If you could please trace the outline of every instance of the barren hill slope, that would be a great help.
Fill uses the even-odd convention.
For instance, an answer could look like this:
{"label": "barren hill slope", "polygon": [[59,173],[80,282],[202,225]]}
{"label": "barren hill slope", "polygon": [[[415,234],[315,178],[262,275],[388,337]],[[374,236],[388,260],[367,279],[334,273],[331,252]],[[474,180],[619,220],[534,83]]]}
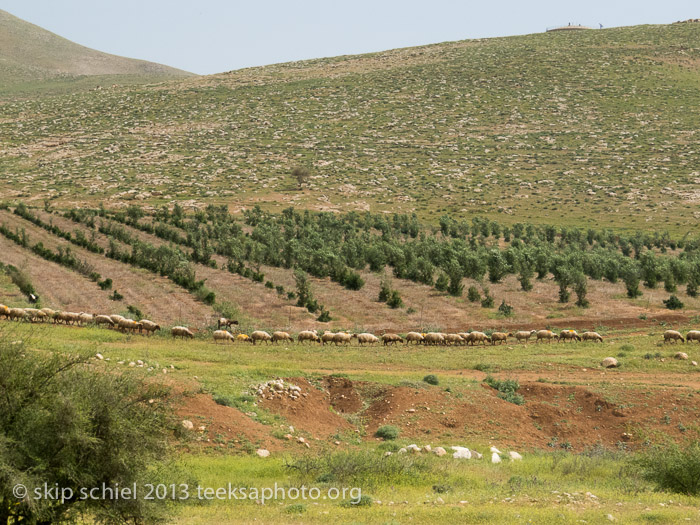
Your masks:
{"label": "barren hill slope", "polygon": [[112,75],[142,75],[158,77],[178,77],[190,75],[186,72],[156,63],[112,55],[82,46],[14,16],[0,9],[0,85],[77,76]]}

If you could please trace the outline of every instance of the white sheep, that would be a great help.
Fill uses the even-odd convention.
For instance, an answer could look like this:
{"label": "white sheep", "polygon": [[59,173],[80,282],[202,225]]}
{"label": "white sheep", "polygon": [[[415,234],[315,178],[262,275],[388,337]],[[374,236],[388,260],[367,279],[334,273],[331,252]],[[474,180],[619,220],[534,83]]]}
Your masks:
{"label": "white sheep", "polygon": [[171,333],[173,337],[181,337],[184,339],[185,337],[190,338],[194,338],[194,334],[187,328],[182,326],[176,326],[171,329]]}
{"label": "white sheep", "polygon": [[94,319],[96,324],[99,325],[106,325],[111,327],[115,325],[115,324],[109,316],[105,315],[95,315]]}
{"label": "white sheep", "polygon": [[396,344],[399,342],[403,342],[403,338],[400,335],[391,333],[387,333],[382,336],[382,339],[385,346],[389,344]]}
{"label": "white sheep", "polygon": [[147,319],[142,319],[140,322],[142,326],[142,329],[149,335],[161,329],[160,325],[159,325],[154,322]]}
{"label": "white sheep", "polygon": [[540,330],[536,332],[536,342],[539,343],[541,339],[542,340],[547,340],[550,344],[553,339],[557,338],[556,334],[550,330]]}
{"label": "white sheep", "polygon": [[581,338],[578,333],[574,330],[562,330],[557,338],[559,342],[563,340],[566,341],[570,340],[573,341],[581,341]]}
{"label": "white sheep", "polygon": [[347,344],[351,343],[352,338],[358,337],[356,334],[351,334],[343,332],[339,332],[334,335],[333,341],[336,346],[339,344],[347,345]]}
{"label": "white sheep", "polygon": [[406,334],[405,339],[406,344],[409,344],[409,342],[413,342],[417,344],[421,344],[424,340],[424,336],[420,333],[416,332],[410,332]]}
{"label": "white sheep", "polygon": [[498,342],[505,344],[507,344],[507,339],[509,334],[504,332],[493,332],[491,335],[491,341],[492,345],[495,345],[497,341]]}
{"label": "white sheep", "polygon": [[440,344],[441,345],[445,344],[445,338],[441,333],[431,332],[424,335],[424,339],[423,340],[426,345],[436,345]]}
{"label": "white sheep", "polygon": [[233,335],[229,332],[225,330],[217,330],[213,332],[213,337],[216,344],[218,341],[222,341],[226,342],[227,341],[234,342],[235,339]]}
{"label": "white sheep", "polygon": [[698,341],[700,344],[700,331],[696,330],[690,330],[686,335],[686,341],[690,342],[691,341]]}
{"label": "white sheep", "polygon": [[593,332],[587,331],[589,332],[583,332],[581,335],[581,340],[584,341],[598,341],[602,343],[603,341],[603,337],[599,334],[597,332]]}
{"label": "white sheep", "polygon": [[357,335],[358,342],[361,346],[364,344],[371,344],[378,343],[379,339],[375,336],[373,334],[367,333],[362,333]]}
{"label": "white sheep", "polygon": [[319,342],[321,340],[315,332],[315,331],[305,330],[298,333],[297,339],[298,343],[302,343],[305,341]]}
{"label": "white sheep", "polygon": [[508,336],[515,337],[516,341],[520,342],[524,341],[524,344],[528,344],[527,343],[531,336],[536,334],[536,330],[532,330],[530,331],[518,331],[514,333],[512,332],[507,335],[510,335]]}
{"label": "white sheep", "polygon": [[468,334],[468,338],[466,340],[468,344],[473,345],[480,343],[486,344],[488,342],[492,342],[489,336],[482,332],[474,331]]}
{"label": "white sheep", "polygon": [[673,330],[666,330],[663,335],[664,339],[664,343],[671,341],[675,342],[674,343],[678,340],[682,341],[680,342],[685,342],[685,340],[681,333],[677,331]]}
{"label": "white sheep", "polygon": [[250,336],[251,341],[255,345],[257,340],[258,341],[263,341],[269,344],[271,341],[271,337],[267,332],[263,331],[254,331]]}
{"label": "white sheep", "polygon": [[281,331],[277,331],[272,334],[272,342],[275,343],[279,341],[288,341],[293,342],[293,338],[292,337],[289,333]]}

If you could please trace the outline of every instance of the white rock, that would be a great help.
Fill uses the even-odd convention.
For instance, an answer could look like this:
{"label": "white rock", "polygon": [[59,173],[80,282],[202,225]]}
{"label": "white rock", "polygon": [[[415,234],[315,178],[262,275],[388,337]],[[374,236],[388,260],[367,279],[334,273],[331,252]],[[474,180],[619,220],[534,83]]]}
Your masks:
{"label": "white rock", "polygon": [[618,362],[616,358],[612,357],[607,357],[601,362],[601,366],[605,368],[613,368],[618,367]]}
{"label": "white rock", "polygon": [[400,448],[397,453],[399,454],[403,454],[407,453],[407,449],[405,448]]}
{"label": "white rock", "polygon": [[392,452],[391,451],[387,451],[384,453],[384,457],[387,457],[392,455]]}
{"label": "white rock", "polygon": [[182,427],[187,430],[193,430],[194,428],[194,424],[189,420],[183,420],[181,423]]}
{"label": "white rock", "polygon": [[691,361],[691,365],[697,367],[698,365],[697,361]]}
{"label": "white rock", "polygon": [[445,503],[443,499],[441,497],[437,497],[436,499],[436,503],[439,504],[443,504]]}
{"label": "white rock", "polygon": [[502,454],[502,452],[500,450],[493,446],[491,446],[490,449],[491,452],[494,453],[498,454]]}
{"label": "white rock", "polygon": [[494,453],[496,452],[492,453],[492,457],[491,460],[493,464],[499,463],[502,461],[500,456],[496,453]]}
{"label": "white rock", "polygon": [[509,456],[512,461],[518,460],[518,461],[523,459],[521,455],[518,453],[514,451],[509,451]]}
{"label": "white rock", "polygon": [[429,453],[432,452],[432,447],[429,445],[425,445],[423,448],[424,451]]}
{"label": "white rock", "polygon": [[98,353],[95,356],[97,359],[102,360],[104,359],[104,356],[102,354]]}
{"label": "white rock", "polygon": [[256,454],[260,457],[269,457],[270,455],[270,454],[269,450],[265,449],[258,449],[256,452]]}
{"label": "white rock", "polygon": [[480,453],[476,451],[472,450],[471,452],[472,454],[472,458],[475,459],[482,459],[483,457],[484,456]]}
{"label": "white rock", "polygon": [[675,359],[680,360],[688,360],[688,356],[686,353],[682,352],[677,352],[674,356]]}
{"label": "white rock", "polygon": [[465,447],[454,446],[450,448],[455,451],[453,454],[453,459],[471,459],[472,455],[471,451]]}
{"label": "white rock", "polygon": [[415,444],[411,444],[406,447],[407,450],[412,452],[415,453],[420,453],[422,449],[416,445]]}
{"label": "white rock", "polygon": [[442,447],[436,447],[433,451],[433,453],[439,457],[441,457],[447,454],[446,450]]}

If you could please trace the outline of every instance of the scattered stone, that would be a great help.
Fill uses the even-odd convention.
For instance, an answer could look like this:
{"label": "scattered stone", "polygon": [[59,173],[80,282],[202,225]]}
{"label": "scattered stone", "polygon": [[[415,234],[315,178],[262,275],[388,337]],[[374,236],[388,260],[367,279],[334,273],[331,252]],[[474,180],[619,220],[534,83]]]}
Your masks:
{"label": "scattered stone", "polygon": [[423,448],[424,451],[430,453],[432,451],[432,447],[429,445],[425,445]]}
{"label": "scattered stone", "polygon": [[688,360],[688,356],[686,353],[682,352],[677,352],[674,356],[675,359],[680,360]]}
{"label": "scattered stone", "polygon": [[183,420],[181,423],[182,427],[186,430],[193,430],[194,428],[194,424],[189,420]]}
{"label": "scattered stone", "polygon": [[407,450],[414,453],[420,453],[422,449],[416,445],[415,444],[411,444],[406,447]]}
{"label": "scattered stone", "polygon": [[618,367],[618,362],[616,358],[612,357],[607,357],[602,361],[601,365],[605,368],[614,368]]}
{"label": "scattered stone", "polygon": [[622,441],[628,442],[629,441],[632,439],[632,435],[626,432],[623,432],[621,436]]}
{"label": "scattered stone", "polygon": [[607,520],[612,522],[616,521],[616,519],[613,515],[609,514],[607,514],[606,517]]}
{"label": "scattered stone", "polygon": [[392,455],[392,452],[391,451],[387,451],[384,453],[384,457],[387,457]]}
{"label": "scattered stone", "polygon": [[399,454],[403,454],[407,453],[407,449],[405,448],[400,448],[397,453]]}
{"label": "scattered stone", "polygon": [[433,451],[433,453],[439,457],[445,456],[447,454],[446,450],[442,447],[436,447]]}
{"label": "scattered stone", "polygon": [[523,459],[522,457],[523,456],[518,453],[514,451],[509,451],[509,453],[508,453],[511,460],[512,461],[519,461]]}
{"label": "scattered stone", "polygon": [[493,451],[491,460],[493,464],[501,463],[501,458],[499,454]]}
{"label": "scattered stone", "polygon": [[94,356],[99,360],[103,360],[104,358],[104,356],[102,354],[98,353]]}
{"label": "scattered stone", "polygon": [[260,457],[269,457],[270,455],[270,454],[269,450],[265,449],[258,449],[256,452],[256,454]]}
{"label": "scattered stone", "polygon": [[443,504],[445,503],[443,499],[442,498],[438,496],[435,501],[436,501],[437,504]]}
{"label": "scattered stone", "polygon": [[698,365],[699,364],[695,361],[691,361],[691,365],[697,367]]}
{"label": "scattered stone", "polygon": [[472,453],[467,447],[453,446],[450,448],[455,451],[453,454],[453,459],[472,459]]}
{"label": "scattered stone", "polygon": [[304,443],[306,442],[305,438],[300,436],[300,437],[297,438],[297,441],[300,443]]}

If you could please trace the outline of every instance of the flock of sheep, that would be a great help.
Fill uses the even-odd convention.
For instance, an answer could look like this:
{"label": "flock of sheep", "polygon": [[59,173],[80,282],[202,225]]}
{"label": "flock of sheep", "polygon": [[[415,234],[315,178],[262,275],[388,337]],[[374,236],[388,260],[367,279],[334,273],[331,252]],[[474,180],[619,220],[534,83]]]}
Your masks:
{"label": "flock of sheep", "polygon": [[57,311],[47,308],[38,309],[32,308],[13,308],[0,304],[0,317],[11,320],[37,322],[51,322],[59,324],[82,326],[92,324],[106,326],[130,333],[144,333],[149,335],[161,329],[157,323],[144,319],[137,322],[119,315],[101,315],[82,312],[78,313],[73,312]]}
{"label": "flock of sheep", "polygon": [[[297,342],[302,343],[307,342],[324,344],[347,345],[355,338],[360,346],[376,344],[381,341],[385,346],[396,343],[451,346],[455,345],[504,344],[508,342],[508,338],[514,338],[516,342],[526,344],[533,336],[536,343],[558,341],[582,341],[603,342],[603,337],[596,332],[588,331],[580,334],[573,330],[562,330],[558,334],[550,330],[536,330],[509,332],[493,332],[489,335],[479,331],[452,333],[431,332],[427,333],[409,332],[403,337],[394,333],[385,333],[380,338],[371,333],[325,332],[321,335],[315,330],[307,330],[297,333]],[[160,325],[147,319],[136,321],[117,315],[104,315],[58,311],[47,308],[38,309],[30,308],[13,308],[0,304],[0,318],[19,321],[44,322],[51,321],[55,324],[84,325],[92,324],[110,327],[126,333],[142,333],[150,335],[161,329]],[[214,342],[239,342],[262,343],[293,342],[294,338],[288,332],[278,331],[272,333],[256,330],[249,335],[241,333],[235,335],[225,329],[237,326],[239,321],[220,317],[217,322],[217,330],[213,332]],[[663,335],[664,342],[680,342],[700,341],[700,330],[690,330],[685,337],[679,332],[674,330],[666,330]],[[189,328],[182,326],[175,326],[170,329],[172,337],[194,338],[194,334]]]}
{"label": "flock of sheep", "polygon": [[[308,341],[322,344],[331,343],[338,345],[345,345],[356,339],[360,346],[382,342],[385,345],[401,343],[407,344],[440,345],[450,345],[505,344],[510,336],[520,343],[527,343],[530,338],[534,336],[536,342],[567,341],[603,341],[603,337],[596,332],[585,332],[579,335],[575,330],[564,330],[557,334],[549,330],[541,330],[521,331],[508,333],[504,332],[493,332],[490,336],[480,331],[457,333],[450,333],[432,332],[426,333],[410,332],[404,337],[394,333],[387,333],[379,337],[369,333],[352,334],[345,332],[334,333],[326,330],[321,336],[316,330],[301,331],[297,336],[297,341],[301,343]],[[264,331],[255,331],[249,336],[241,333],[236,336],[225,330],[216,330],[214,334],[214,341],[235,341],[275,343],[279,341],[294,341],[293,337],[287,332],[275,332],[271,335]]]}

